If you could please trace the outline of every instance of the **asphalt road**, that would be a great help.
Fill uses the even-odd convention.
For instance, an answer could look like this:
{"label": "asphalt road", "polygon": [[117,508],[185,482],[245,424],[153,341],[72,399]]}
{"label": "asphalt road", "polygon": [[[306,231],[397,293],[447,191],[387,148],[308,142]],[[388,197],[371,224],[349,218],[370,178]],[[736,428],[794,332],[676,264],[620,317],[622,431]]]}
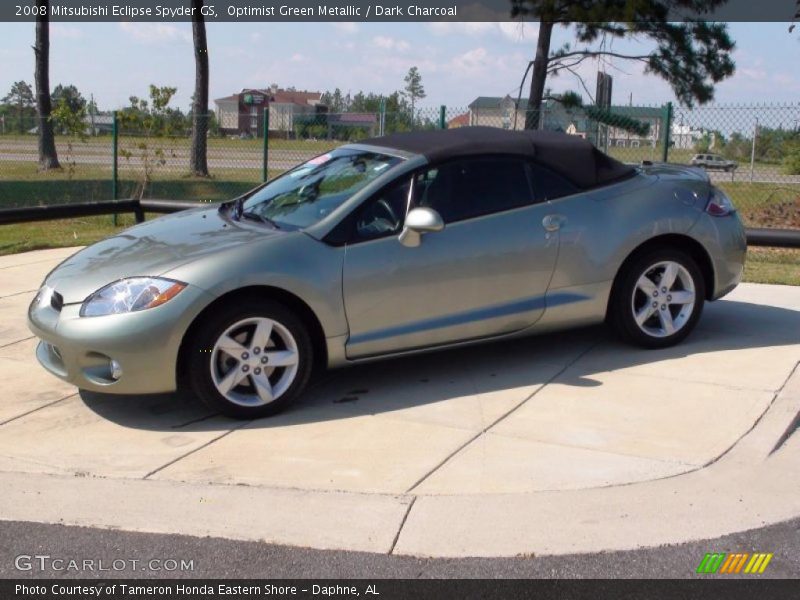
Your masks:
{"label": "asphalt road", "polygon": [[[732,577],[694,574],[705,552],[773,552],[774,556],[764,575],[742,575],[738,577],[797,578],[800,574],[800,518],[783,523],[716,539],[644,550],[541,558],[533,556],[511,558],[429,559],[340,551],[323,551],[252,542],[162,534],[135,533],[101,529],[9,521],[0,521],[0,578],[93,577],[292,578],[536,578],[653,578]],[[123,560],[126,569],[99,573],[90,571],[56,571],[51,568],[20,571],[15,568],[15,558],[20,555],[37,555],[65,559],[102,559],[108,567],[115,560]],[[166,559],[193,560],[194,570],[181,572],[152,571],[141,565],[158,558],[166,566]],[[140,561],[133,569],[132,560]]]}

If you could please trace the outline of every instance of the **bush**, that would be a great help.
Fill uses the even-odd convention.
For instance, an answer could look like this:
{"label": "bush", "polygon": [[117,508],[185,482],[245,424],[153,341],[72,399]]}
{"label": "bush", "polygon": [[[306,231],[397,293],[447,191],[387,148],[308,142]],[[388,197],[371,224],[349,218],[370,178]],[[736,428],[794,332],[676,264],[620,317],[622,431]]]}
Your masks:
{"label": "bush", "polygon": [[790,145],[786,154],[783,160],[784,169],[787,174],[792,175],[800,175],[800,143],[795,143]]}

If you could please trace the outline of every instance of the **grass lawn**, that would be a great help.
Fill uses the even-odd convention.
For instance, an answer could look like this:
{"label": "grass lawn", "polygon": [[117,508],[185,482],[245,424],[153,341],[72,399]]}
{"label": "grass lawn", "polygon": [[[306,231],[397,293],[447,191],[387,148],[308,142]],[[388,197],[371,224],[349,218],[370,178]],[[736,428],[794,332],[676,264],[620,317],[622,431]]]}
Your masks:
{"label": "grass lawn", "polygon": [[757,227],[763,227],[767,226],[778,227],[778,224],[764,223],[764,212],[771,206],[795,202],[800,196],[800,184],[794,183],[759,183],[737,182],[717,182],[716,185],[727,193],[742,216],[743,220],[748,226]]}
{"label": "grass lawn", "polygon": [[[282,150],[302,150],[311,152],[322,153],[346,143],[345,141],[318,139],[306,139],[292,140],[271,138],[267,141],[269,149]],[[259,138],[245,139],[222,137],[208,137],[207,144],[209,149],[220,148],[233,151],[237,149],[258,150],[263,149],[263,139]],[[57,147],[61,148],[71,142],[75,148],[106,148],[110,157],[112,142],[111,135],[104,135],[88,138],[84,140],[57,135],[55,139]],[[119,134],[119,146],[128,145],[134,146],[149,139],[155,145],[164,144],[168,145],[173,144],[189,147],[190,137],[155,137],[149,138],[139,135],[126,135],[124,131]],[[0,136],[0,142],[16,143],[36,147],[37,139],[36,135],[5,134]]]}
{"label": "grass lawn", "polygon": [[[20,162],[4,163],[0,172],[0,208],[52,204],[55,197],[62,203],[112,199],[111,170],[96,166],[77,165],[73,170],[66,167],[60,171],[39,173],[35,164]],[[118,218],[118,226],[114,227],[111,215],[0,226],[0,255],[10,254],[44,248],[65,247],[89,244],[114,234],[134,224],[133,214],[120,214]],[[248,169],[220,169],[214,178],[176,177],[172,174],[156,172],[147,196],[152,198],[204,200],[216,201],[230,199],[260,184],[260,170]],[[137,190],[138,182],[132,170],[120,169],[118,198],[132,197]],[[270,171],[270,177],[276,177],[280,171]],[[148,215],[149,220],[159,215]]]}
{"label": "grass lawn", "polygon": [[794,285],[800,285],[800,249],[764,248],[750,247],[748,253],[745,268],[744,281],[759,283]]}
{"label": "grass lawn", "polygon": [[[110,168],[95,166],[78,165],[71,169],[66,167],[59,171],[38,172],[35,164],[20,162],[4,163],[0,172],[0,208],[112,199],[113,193]],[[261,169],[240,169],[226,168],[216,170],[212,178],[200,178],[155,170],[145,197],[168,199],[205,200],[216,201],[231,198],[251,189],[260,183]],[[118,198],[135,197],[140,189],[140,178],[134,169],[119,168]],[[277,176],[282,171],[270,170],[270,178]]]}
{"label": "grass lawn", "polygon": [[90,244],[112,235],[136,223],[132,214],[118,215],[118,226],[114,228],[112,215],[8,225],[0,226],[0,256],[39,249],[76,246]]}

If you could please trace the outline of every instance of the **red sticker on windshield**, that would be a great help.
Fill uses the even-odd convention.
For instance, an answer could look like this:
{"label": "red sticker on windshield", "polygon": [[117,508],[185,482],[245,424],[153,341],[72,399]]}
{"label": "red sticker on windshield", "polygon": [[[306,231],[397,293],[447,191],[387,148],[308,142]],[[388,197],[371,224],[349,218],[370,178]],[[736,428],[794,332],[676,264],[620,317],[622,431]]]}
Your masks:
{"label": "red sticker on windshield", "polygon": [[322,164],[328,161],[332,158],[331,154],[326,154],[313,158],[306,163],[312,165],[317,165]]}

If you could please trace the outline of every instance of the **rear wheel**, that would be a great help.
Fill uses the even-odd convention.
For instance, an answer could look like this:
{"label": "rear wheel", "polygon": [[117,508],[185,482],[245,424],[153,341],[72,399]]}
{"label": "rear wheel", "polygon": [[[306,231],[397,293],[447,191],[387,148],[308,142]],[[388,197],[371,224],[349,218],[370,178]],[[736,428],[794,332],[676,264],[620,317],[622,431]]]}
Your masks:
{"label": "rear wheel", "polygon": [[274,414],[283,409],[304,390],[312,370],[313,354],[310,336],[302,320],[281,304],[268,301],[247,300],[239,304],[226,306],[203,323],[191,344],[186,364],[191,388],[200,399],[214,410],[235,418],[255,418]]}
{"label": "rear wheel", "polygon": [[694,328],[702,312],[705,295],[705,287],[702,273],[693,258],[680,250],[665,248],[646,253],[632,261],[618,279],[613,293],[609,316],[612,326],[624,340],[648,348],[661,348],[673,345],[683,340]]}

